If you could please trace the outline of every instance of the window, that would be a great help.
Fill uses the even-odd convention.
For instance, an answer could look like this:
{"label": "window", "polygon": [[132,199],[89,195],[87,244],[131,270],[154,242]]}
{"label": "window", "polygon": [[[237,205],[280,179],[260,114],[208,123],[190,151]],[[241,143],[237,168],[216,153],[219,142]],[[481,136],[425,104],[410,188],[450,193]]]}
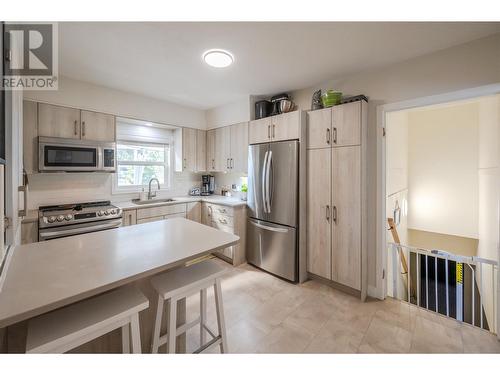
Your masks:
{"label": "window", "polygon": [[168,144],[154,143],[119,141],[117,144],[117,171],[115,181],[115,189],[119,191],[140,191],[144,185],[148,184],[151,178],[158,178],[162,189],[170,187],[170,148]]}

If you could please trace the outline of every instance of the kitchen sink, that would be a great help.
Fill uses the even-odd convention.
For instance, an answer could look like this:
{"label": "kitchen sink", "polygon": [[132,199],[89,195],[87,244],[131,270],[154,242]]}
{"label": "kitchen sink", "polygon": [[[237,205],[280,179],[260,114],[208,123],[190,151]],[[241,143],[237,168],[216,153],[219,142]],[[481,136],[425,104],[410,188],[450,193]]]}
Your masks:
{"label": "kitchen sink", "polygon": [[151,199],[147,200],[133,199],[132,202],[133,203],[137,205],[145,205],[159,203],[163,203],[174,202],[175,200],[171,198],[167,198],[165,199]]}

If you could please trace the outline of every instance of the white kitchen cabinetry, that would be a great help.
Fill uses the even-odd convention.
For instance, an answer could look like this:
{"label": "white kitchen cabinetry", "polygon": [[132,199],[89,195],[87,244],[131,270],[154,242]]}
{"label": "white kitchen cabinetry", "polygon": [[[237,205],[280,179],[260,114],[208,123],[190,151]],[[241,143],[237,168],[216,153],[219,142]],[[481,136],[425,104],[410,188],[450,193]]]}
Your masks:
{"label": "white kitchen cabinetry", "polygon": [[42,103],[38,103],[38,136],[70,138],[111,142],[115,142],[115,116],[107,114]]}
{"label": "white kitchen cabinetry", "polygon": [[[308,221],[307,242],[308,272],[353,291],[360,291],[363,299],[366,294],[366,202],[366,181],[364,164],[366,141],[366,125],[367,103],[363,101],[335,106],[331,108],[308,113],[308,128],[307,215]],[[326,136],[330,132],[330,139]]]}
{"label": "white kitchen cabinetry", "polygon": [[201,172],[206,170],[206,166],[204,162],[200,161],[206,159],[205,151],[206,147],[205,131],[189,128],[180,128],[175,131],[175,170],[178,172],[186,171],[195,172]]}
{"label": "white kitchen cabinetry", "polygon": [[219,257],[229,262],[235,266],[246,262],[245,246],[246,236],[246,206],[231,207],[204,202],[202,204],[202,223],[220,230],[235,234],[240,237],[240,241],[237,245],[226,248],[215,253]]}
{"label": "white kitchen cabinetry", "polygon": [[23,165],[27,174],[38,173],[38,138],[37,140],[38,132],[38,110],[37,103],[32,101],[24,101],[23,104]]}
{"label": "white kitchen cabinetry", "polygon": [[209,130],[207,133],[207,170],[215,172],[236,172],[247,173],[248,145],[248,123],[244,122],[238,124]]}
{"label": "white kitchen cabinetry", "polygon": [[38,136],[71,138],[80,139],[80,110],[78,109],[65,107],[42,103],[38,103]]}
{"label": "white kitchen cabinetry", "polygon": [[122,226],[128,226],[137,224],[137,210],[135,209],[131,209],[127,210],[124,210],[122,214]]}
{"label": "white kitchen cabinetry", "polygon": [[201,202],[189,202],[191,203],[187,203],[186,212],[186,218],[193,221],[200,223],[202,222],[201,213],[201,206],[202,206]]}
{"label": "white kitchen cabinetry", "polygon": [[230,157],[229,170],[234,172],[238,172],[247,173],[248,169],[248,122],[237,124],[230,126]]}
{"label": "white kitchen cabinetry", "polygon": [[203,130],[196,130],[196,171],[200,172],[203,171],[207,171],[207,166],[206,162],[207,158],[206,154],[207,140],[207,131]]}
{"label": "white kitchen cabinetry", "polygon": [[81,110],[81,139],[108,142],[115,142],[116,138],[115,133],[115,116],[91,111]]}
{"label": "white kitchen cabinetry", "polygon": [[31,243],[38,242],[38,221],[34,220],[36,221],[23,222],[21,225],[21,244],[27,244]]}
{"label": "white kitchen cabinetry", "polygon": [[348,146],[361,145],[361,129],[362,103],[359,101],[335,106],[329,108],[308,112],[308,121],[307,132],[308,136],[307,143],[307,149],[313,149],[334,146]]}
{"label": "white kitchen cabinetry", "polygon": [[291,112],[256,120],[250,122],[249,127],[249,143],[253,144],[296,139],[300,139],[300,124],[302,120],[302,111],[294,111]]}

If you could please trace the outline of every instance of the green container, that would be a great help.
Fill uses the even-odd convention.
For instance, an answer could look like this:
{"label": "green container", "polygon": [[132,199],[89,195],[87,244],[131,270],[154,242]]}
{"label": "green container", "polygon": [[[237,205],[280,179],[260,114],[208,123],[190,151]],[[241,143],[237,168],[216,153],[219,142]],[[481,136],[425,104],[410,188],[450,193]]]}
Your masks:
{"label": "green container", "polygon": [[326,108],[331,107],[335,105],[340,104],[342,96],[342,92],[337,92],[333,90],[327,90],[327,91],[323,93],[321,97],[323,106]]}

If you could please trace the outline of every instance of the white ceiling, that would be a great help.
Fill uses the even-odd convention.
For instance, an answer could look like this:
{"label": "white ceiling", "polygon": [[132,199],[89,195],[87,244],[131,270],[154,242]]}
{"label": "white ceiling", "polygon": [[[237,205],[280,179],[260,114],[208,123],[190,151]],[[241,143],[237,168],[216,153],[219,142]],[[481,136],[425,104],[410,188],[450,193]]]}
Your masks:
{"label": "white ceiling", "polygon": [[[313,86],[321,82],[404,60],[500,32],[500,23],[79,23],[59,23],[60,53],[60,74],[72,78],[202,109],[206,109],[231,102],[250,94],[266,95]],[[203,63],[201,54],[212,47],[230,50],[235,55],[235,63],[227,69],[212,68]]]}

